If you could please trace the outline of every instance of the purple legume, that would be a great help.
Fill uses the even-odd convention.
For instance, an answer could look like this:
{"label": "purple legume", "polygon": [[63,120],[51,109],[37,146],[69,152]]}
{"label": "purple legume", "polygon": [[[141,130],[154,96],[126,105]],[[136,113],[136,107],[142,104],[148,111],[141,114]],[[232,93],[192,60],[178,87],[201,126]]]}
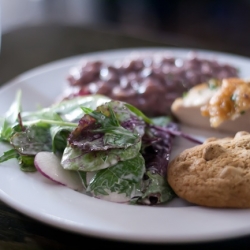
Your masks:
{"label": "purple legume", "polygon": [[209,80],[212,78],[221,79],[231,77],[239,77],[237,69],[233,66],[219,63],[215,60],[201,59],[195,55],[191,58],[184,59],[167,56],[158,57],[148,56],[133,58],[126,58],[118,63],[110,64],[100,61],[87,61],[80,66],[72,69],[67,78],[70,86],[79,88],[79,94],[103,94],[115,100],[119,100],[127,102],[137,107],[148,116],[153,116],[168,115],[171,113],[170,109],[171,105],[176,98],[181,96],[192,87],[196,85]]}

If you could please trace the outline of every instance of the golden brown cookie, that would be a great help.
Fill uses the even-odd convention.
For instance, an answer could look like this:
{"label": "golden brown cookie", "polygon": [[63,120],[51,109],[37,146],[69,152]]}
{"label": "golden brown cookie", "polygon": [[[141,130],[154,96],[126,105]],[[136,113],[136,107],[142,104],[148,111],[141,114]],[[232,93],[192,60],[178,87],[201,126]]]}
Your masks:
{"label": "golden brown cookie", "polygon": [[167,179],[170,185],[178,196],[194,204],[211,207],[230,208],[250,208],[250,133],[242,131],[237,133],[236,133],[234,138],[228,138],[218,139],[214,138],[208,139],[202,144],[185,150],[173,159],[168,166]]}

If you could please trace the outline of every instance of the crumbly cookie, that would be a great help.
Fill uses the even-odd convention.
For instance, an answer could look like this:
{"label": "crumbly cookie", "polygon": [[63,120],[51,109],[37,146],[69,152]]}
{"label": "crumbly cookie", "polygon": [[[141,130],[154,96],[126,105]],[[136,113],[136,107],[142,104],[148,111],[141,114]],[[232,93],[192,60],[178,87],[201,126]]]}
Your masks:
{"label": "crumbly cookie", "polygon": [[167,180],[172,188],[178,196],[194,204],[210,207],[231,208],[250,208],[250,133],[242,131],[235,134],[234,138],[224,138],[220,139],[212,138],[207,139],[203,144],[185,150],[173,159],[168,166],[167,175]]}

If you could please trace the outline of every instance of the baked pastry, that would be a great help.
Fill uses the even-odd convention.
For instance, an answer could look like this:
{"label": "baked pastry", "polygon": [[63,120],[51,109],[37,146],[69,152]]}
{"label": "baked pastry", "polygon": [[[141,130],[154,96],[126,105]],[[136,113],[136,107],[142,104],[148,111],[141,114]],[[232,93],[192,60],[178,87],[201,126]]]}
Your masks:
{"label": "baked pastry", "polygon": [[250,208],[250,133],[243,131],[236,133],[234,137],[227,137],[219,139],[215,138],[209,138],[204,143],[185,150],[174,158],[169,164],[167,171],[167,179],[169,184],[179,197],[191,203],[203,206],[225,208]]}
{"label": "baked pastry", "polygon": [[184,96],[175,100],[171,106],[171,110],[173,114],[181,123],[194,127],[210,130],[215,130],[225,132],[235,133],[238,131],[244,130],[250,132],[250,81],[237,78],[226,78],[221,81],[210,80],[210,82],[197,85],[189,90]]}

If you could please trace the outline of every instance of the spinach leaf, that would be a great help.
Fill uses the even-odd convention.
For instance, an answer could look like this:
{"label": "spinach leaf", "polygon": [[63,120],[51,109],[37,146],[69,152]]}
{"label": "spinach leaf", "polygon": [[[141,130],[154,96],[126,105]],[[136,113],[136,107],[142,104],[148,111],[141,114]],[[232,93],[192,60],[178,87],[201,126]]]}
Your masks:
{"label": "spinach leaf", "polygon": [[95,174],[88,187],[87,186],[87,191],[93,195],[97,197],[107,199],[102,196],[108,196],[114,193],[118,195],[122,195],[122,199],[125,199],[125,201],[129,201],[135,197],[142,196],[140,191],[141,187],[141,181],[143,176],[145,172],[145,166],[143,157],[139,153],[137,156],[129,160],[121,161],[115,165],[109,168],[103,169],[99,171]]}
{"label": "spinach leaf", "polygon": [[34,112],[23,112],[22,114],[23,120],[27,121],[30,120],[46,119],[51,120],[58,120],[57,117],[60,117],[61,120],[69,122],[78,122],[83,115],[84,113],[82,109],[81,108],[82,106],[88,108],[92,109],[96,109],[96,107],[110,100],[108,97],[100,95],[90,95],[88,96],[80,96],[73,99],[68,100],[64,100],[60,102],[54,104],[48,107],[39,110]]}
{"label": "spinach leaf", "polygon": [[34,155],[41,151],[52,151],[52,143],[50,133],[50,128],[51,127],[44,123],[42,127],[40,123],[40,126],[36,125],[31,126],[27,127],[25,131],[23,132],[18,132],[13,135],[10,139],[10,144],[16,149],[19,154],[24,155]]}
{"label": "spinach leaf", "polygon": [[25,172],[35,172],[37,171],[34,165],[34,156],[20,155],[19,160],[20,169]]}
{"label": "spinach leaf", "polygon": [[174,192],[170,186],[169,185],[166,179],[166,176],[163,176],[157,173],[152,173],[154,172],[147,171],[146,174],[147,178],[144,182],[142,192],[143,194],[139,200],[138,198],[138,203],[153,205],[155,204],[167,202],[171,200],[176,196]]}
{"label": "spinach leaf", "polygon": [[126,148],[131,146],[137,143],[141,140],[141,136],[144,134],[145,122],[141,119],[136,116],[128,109],[124,105],[124,103],[116,101],[111,101],[97,107],[97,109],[93,111],[89,109],[83,108],[84,111],[87,112],[78,123],[78,127],[73,131],[69,137],[69,142],[72,147],[76,147],[80,149],[85,152],[95,151],[106,150],[114,148]]}
{"label": "spinach leaf", "polygon": [[51,126],[50,131],[51,136],[52,140],[52,152],[60,156],[62,155],[64,150],[67,146],[67,140],[69,135],[72,131],[73,128],[71,127],[63,126]]}
{"label": "spinach leaf", "polygon": [[86,153],[81,150],[77,148],[73,148],[69,146],[66,147],[61,160],[61,163],[64,169],[67,169],[81,171],[95,171],[113,166],[114,165],[121,161],[124,161],[135,157],[139,153],[141,146],[141,142],[138,143],[125,149],[112,149],[104,151],[97,151]]}

